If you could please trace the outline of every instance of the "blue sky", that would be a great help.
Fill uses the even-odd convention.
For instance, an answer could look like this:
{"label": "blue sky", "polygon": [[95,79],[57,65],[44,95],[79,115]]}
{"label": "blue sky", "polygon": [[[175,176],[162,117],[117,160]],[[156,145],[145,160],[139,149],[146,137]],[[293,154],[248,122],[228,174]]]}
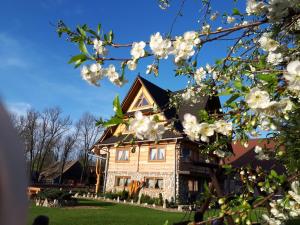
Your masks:
{"label": "blue sky", "polygon": [[[78,53],[77,47],[57,37],[54,25],[60,18],[71,26],[86,23],[95,28],[99,22],[106,31],[112,29],[115,33],[115,42],[126,43],[134,41],[149,40],[150,35],[156,32],[167,33],[170,29],[171,24],[178,9],[181,1],[175,0],[171,1],[171,7],[165,11],[159,8],[156,0],[129,0],[125,1],[117,0],[104,1],[98,0],[88,1],[68,0],[33,0],[29,1],[15,0],[1,2],[0,58],[0,98],[9,110],[19,113],[24,113],[28,108],[32,107],[40,111],[47,107],[57,106],[61,107],[64,113],[75,119],[79,118],[81,114],[87,111],[107,119],[112,113],[111,101],[118,92],[122,98],[126,93],[138,73],[153,82],[164,88],[175,90],[185,87],[184,78],[174,79],[174,69],[171,60],[161,62],[160,76],[157,78],[152,75],[145,75],[146,67],[149,61],[145,60],[136,71],[126,73],[129,83],[122,88],[118,88],[106,80],[102,81],[100,89],[89,85],[81,79],[79,69],[75,69],[67,63],[70,57]],[[200,24],[196,22],[200,16],[198,11],[200,0],[186,0],[183,12],[184,16],[178,18],[173,30],[174,35],[181,34],[185,31],[199,29]],[[226,48],[230,43],[223,41],[204,48],[200,55],[200,64],[212,63],[226,54]],[[215,9],[222,13],[230,8],[231,1],[216,0]],[[129,56],[129,49],[124,49],[114,54]],[[245,1],[239,1],[237,7],[244,8]],[[216,27],[221,24],[216,23]]]}

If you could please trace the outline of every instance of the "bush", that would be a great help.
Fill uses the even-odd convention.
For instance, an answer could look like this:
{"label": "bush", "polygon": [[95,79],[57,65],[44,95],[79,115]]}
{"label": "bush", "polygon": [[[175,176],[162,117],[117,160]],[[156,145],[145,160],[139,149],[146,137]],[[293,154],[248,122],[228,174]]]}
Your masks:
{"label": "bush", "polygon": [[54,201],[56,199],[59,201],[67,200],[71,200],[73,195],[74,194],[67,192],[69,191],[65,191],[57,189],[45,189],[38,193],[36,197],[42,199],[47,199],[51,201]]}

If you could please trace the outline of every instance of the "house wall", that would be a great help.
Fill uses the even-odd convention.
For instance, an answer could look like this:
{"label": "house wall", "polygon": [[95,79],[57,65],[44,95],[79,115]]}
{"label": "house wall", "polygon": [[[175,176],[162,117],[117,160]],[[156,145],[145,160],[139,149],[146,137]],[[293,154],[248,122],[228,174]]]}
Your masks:
{"label": "house wall", "polygon": [[[131,180],[143,180],[147,177],[156,178],[163,178],[163,189],[157,189],[143,188],[142,192],[149,195],[153,197],[158,197],[159,193],[162,193],[164,199],[170,199],[175,196],[175,175],[176,171],[175,164],[175,149],[176,143],[167,142],[158,145],[152,144],[144,144],[139,147],[137,147],[134,153],[130,151],[131,146],[115,147],[110,148],[110,155],[109,159],[107,179],[106,184],[106,191],[114,191],[123,190],[124,187],[118,187],[115,185],[116,181],[116,177],[121,176],[130,177]],[[165,161],[149,161],[149,151],[150,147],[157,147],[157,146],[165,148]],[[116,151],[119,149],[129,149],[129,161],[124,162],[120,162],[116,160]]]}

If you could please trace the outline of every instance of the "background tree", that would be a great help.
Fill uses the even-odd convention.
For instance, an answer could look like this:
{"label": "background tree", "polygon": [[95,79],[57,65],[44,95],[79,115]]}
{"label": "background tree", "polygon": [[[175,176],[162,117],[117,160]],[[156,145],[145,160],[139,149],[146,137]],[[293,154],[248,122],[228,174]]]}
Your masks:
{"label": "background tree", "polygon": [[63,173],[65,165],[70,156],[75,149],[77,144],[78,144],[77,142],[79,131],[78,127],[76,127],[72,134],[68,134],[63,137],[58,146],[59,152],[61,152],[60,158],[60,162],[61,166],[59,183],[62,184],[63,180]]}
{"label": "background tree", "polygon": [[91,147],[94,145],[99,136],[102,131],[102,128],[96,126],[96,119],[92,114],[88,113],[84,113],[77,123],[75,128],[79,130],[78,136],[78,140],[80,152],[79,154],[80,160],[83,166],[83,168],[80,181],[83,182],[85,181],[87,175],[89,163],[89,157],[88,155],[90,152]]}

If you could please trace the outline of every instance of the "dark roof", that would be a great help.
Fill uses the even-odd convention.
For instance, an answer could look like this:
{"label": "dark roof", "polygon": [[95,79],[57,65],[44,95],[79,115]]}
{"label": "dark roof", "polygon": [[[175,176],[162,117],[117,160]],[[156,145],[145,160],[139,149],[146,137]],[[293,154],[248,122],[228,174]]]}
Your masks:
{"label": "dark roof", "polygon": [[[58,161],[52,164],[40,173],[40,178],[43,179],[55,179],[59,177],[61,172],[61,162]],[[71,168],[77,163],[79,163],[78,160],[71,160],[73,161],[68,161],[65,163],[63,173],[67,172],[70,168]]]}
{"label": "dark roof", "polygon": [[231,164],[233,166],[238,168],[243,166],[247,166],[248,165],[255,169],[258,166],[263,168],[264,170],[269,171],[273,169],[280,173],[285,171],[284,167],[277,161],[273,159],[267,160],[260,160],[256,158],[256,154],[254,150],[255,146],[259,146],[267,149],[270,151],[274,150],[275,145],[274,141],[271,139],[253,139],[248,141],[248,145],[249,146],[245,147],[239,142],[235,143],[232,143],[233,155],[225,160],[225,163]]}
{"label": "dark roof", "polygon": [[[169,107],[170,98],[176,94],[182,94],[185,90],[181,90],[173,92],[172,91],[163,89],[142,77],[138,75],[122,103],[122,108],[126,111],[125,105],[128,104],[128,100],[129,96],[134,89],[136,90],[136,88],[139,82],[146,88],[157,105],[160,111],[162,111],[166,118],[173,121],[175,132],[170,131],[166,131],[162,138],[162,139],[184,137],[182,123],[184,114],[189,113],[196,115],[200,109],[204,109],[207,108],[209,98],[208,96],[204,96],[195,104],[188,102],[181,103],[177,109],[173,107]],[[123,139],[127,135],[115,136],[111,136],[116,127],[107,130],[97,143],[98,144],[112,144],[120,141],[124,141]],[[146,109],[141,111],[145,114],[151,114],[153,111],[153,109]],[[219,108],[221,107],[218,97],[216,100],[214,107]],[[131,116],[135,113],[133,112],[128,112],[124,115]]]}

